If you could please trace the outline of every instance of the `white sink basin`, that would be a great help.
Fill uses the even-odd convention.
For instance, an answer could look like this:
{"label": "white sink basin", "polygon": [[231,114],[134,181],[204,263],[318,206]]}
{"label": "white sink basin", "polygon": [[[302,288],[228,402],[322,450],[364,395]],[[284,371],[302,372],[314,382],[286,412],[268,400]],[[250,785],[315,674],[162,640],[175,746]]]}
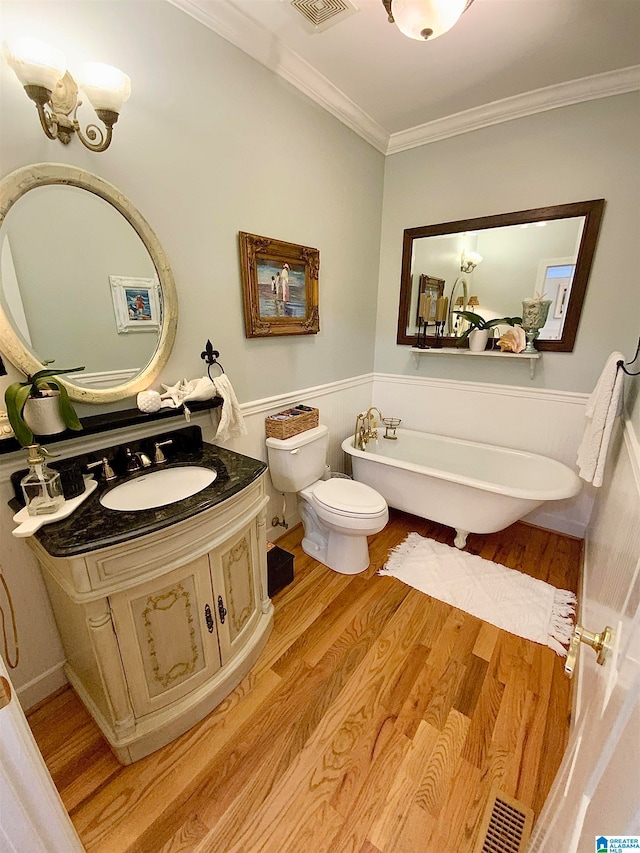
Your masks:
{"label": "white sink basin", "polygon": [[100,503],[107,508],[120,511],[138,511],[168,505],[184,499],[202,490],[213,482],[218,474],[212,469],[196,466],[185,466],[152,471],[125,482],[104,493],[100,499]]}

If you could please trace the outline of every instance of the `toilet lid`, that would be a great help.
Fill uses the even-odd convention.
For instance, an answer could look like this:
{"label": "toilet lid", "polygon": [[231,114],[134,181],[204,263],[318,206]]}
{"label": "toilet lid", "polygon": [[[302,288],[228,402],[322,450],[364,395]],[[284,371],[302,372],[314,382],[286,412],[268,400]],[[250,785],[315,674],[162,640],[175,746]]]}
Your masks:
{"label": "toilet lid", "polygon": [[313,493],[314,500],[329,510],[347,514],[370,515],[377,515],[385,511],[387,504],[383,497],[376,491],[365,484],[351,480],[339,478],[332,478],[328,480],[319,482],[315,487]]}

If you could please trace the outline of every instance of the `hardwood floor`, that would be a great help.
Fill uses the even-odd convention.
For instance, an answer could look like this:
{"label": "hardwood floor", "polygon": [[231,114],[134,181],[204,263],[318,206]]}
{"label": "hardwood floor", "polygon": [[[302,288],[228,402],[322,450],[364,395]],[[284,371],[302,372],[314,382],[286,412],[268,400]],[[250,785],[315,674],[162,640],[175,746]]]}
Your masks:
{"label": "hardwood floor", "polygon": [[[370,540],[371,567],[360,576],[340,576],[305,555],[300,548],[301,527],[287,533],[278,544],[295,554],[295,582],[275,596],[275,630],[253,671],[210,716],[173,743],[129,767],[119,766],[95,725],[70,689],[65,691],[30,715],[30,724],[59,791],[87,850],[105,853],[174,853],[178,851],[211,851],[217,853],[344,853],[464,853],[471,851],[485,805],[494,785],[539,812],[555,775],[567,741],[570,710],[570,683],[563,672],[563,660],[548,648],[520,639],[376,572],[384,564],[388,551],[413,530],[452,545],[452,530],[393,510],[388,528]],[[469,537],[468,550],[566,589],[577,590],[581,542],[519,523],[497,534]]]}

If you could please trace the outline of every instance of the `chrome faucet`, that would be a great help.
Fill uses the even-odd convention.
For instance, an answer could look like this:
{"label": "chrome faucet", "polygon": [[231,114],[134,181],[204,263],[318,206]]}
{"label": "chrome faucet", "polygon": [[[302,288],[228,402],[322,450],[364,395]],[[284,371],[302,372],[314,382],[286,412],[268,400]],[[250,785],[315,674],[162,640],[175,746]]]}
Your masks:
{"label": "chrome faucet", "polygon": [[367,412],[358,414],[355,425],[354,434],[353,445],[356,449],[365,450],[367,443],[371,440],[377,440],[378,436],[377,427],[377,422],[372,414],[376,411],[381,422],[382,420],[382,415],[380,410],[376,407],[371,407]]}

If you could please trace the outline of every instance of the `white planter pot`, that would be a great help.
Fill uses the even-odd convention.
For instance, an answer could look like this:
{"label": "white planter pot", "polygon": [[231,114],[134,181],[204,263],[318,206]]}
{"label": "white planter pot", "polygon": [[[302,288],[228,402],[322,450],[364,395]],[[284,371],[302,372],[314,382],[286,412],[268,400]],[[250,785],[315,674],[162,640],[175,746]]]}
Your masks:
{"label": "white planter pot", "polygon": [[488,342],[490,330],[486,329],[481,330],[477,329],[471,332],[468,338],[469,344],[469,350],[473,352],[479,352],[484,351]]}
{"label": "white planter pot", "polygon": [[59,391],[42,392],[46,395],[40,398],[30,398],[26,401],[23,411],[24,420],[31,431],[36,435],[41,436],[58,434],[66,430],[66,426],[59,412]]}

